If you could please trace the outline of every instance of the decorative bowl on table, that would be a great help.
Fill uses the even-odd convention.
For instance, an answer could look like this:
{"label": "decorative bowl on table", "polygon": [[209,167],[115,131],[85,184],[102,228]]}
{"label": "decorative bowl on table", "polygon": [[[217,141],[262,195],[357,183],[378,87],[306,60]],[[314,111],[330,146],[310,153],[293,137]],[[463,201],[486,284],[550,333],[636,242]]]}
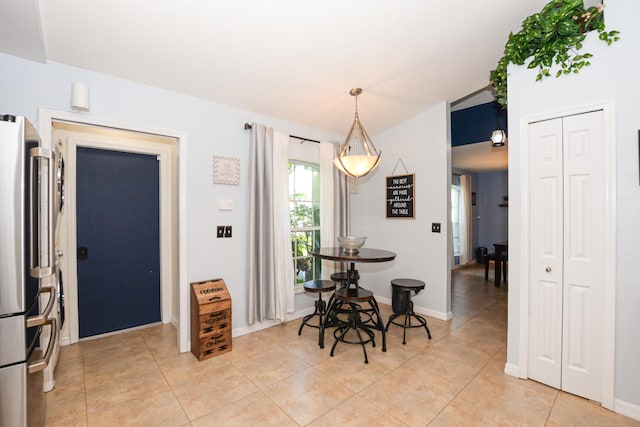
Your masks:
{"label": "decorative bowl on table", "polygon": [[367,239],[366,237],[344,236],[338,236],[337,239],[341,248],[343,252],[352,253],[358,253],[358,249],[362,247]]}

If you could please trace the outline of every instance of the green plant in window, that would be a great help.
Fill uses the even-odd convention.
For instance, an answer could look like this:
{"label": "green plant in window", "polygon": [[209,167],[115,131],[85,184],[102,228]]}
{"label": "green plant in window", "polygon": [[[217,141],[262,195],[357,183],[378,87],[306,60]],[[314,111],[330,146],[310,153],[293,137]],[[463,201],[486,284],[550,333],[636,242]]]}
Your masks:
{"label": "green plant in window", "polygon": [[[291,235],[292,252],[295,257],[305,257],[295,259],[296,269],[296,276],[299,276],[301,272],[306,272],[310,270],[312,266],[311,251],[313,247],[313,237],[312,233],[306,232],[296,232]],[[298,227],[303,226],[313,219],[313,208],[307,204],[301,203],[295,203],[290,218],[292,227]]]}
{"label": "green plant in window", "polygon": [[291,230],[291,246],[294,259],[294,267],[296,278],[296,284],[320,277],[321,267],[318,260],[311,255],[314,249],[318,248],[320,243],[320,230],[319,181],[319,172],[317,166],[303,163],[289,162],[289,211]]}
{"label": "green plant in window", "polygon": [[498,61],[497,68],[490,72],[490,81],[495,89],[497,101],[503,108],[507,108],[507,67],[509,63],[523,65],[527,59],[532,58],[527,66],[531,69],[538,68],[536,81],[551,76],[551,68],[554,63],[560,68],[554,73],[556,77],[566,74],[577,73],[584,67],[590,65],[591,53],[578,53],[588,32],[595,30],[599,32],[599,39],[608,44],[619,40],[619,31],[606,31],[603,14],[604,4],[585,9],[582,0],[552,0],[540,12],[530,16],[523,21],[522,28],[517,34],[511,33],[504,49],[504,56]]}
{"label": "green plant in window", "polygon": [[[312,240],[311,236],[306,232],[296,232],[291,235],[292,245],[292,250],[295,257],[307,257],[311,256]],[[303,259],[298,259],[302,263],[296,268],[301,271],[307,271],[310,267],[310,262],[308,263]]]}

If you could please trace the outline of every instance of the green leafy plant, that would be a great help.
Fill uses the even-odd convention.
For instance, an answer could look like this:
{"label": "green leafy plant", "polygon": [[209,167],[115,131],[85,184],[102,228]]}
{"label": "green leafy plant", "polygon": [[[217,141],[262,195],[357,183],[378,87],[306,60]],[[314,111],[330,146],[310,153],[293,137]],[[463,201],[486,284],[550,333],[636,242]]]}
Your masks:
{"label": "green leafy plant", "polygon": [[[316,249],[320,249],[319,231],[313,231],[309,231],[295,232],[291,233],[291,244],[295,267],[296,279],[296,283],[302,283],[315,277],[310,277],[314,272],[312,268],[315,261],[311,254]],[[303,227],[314,224],[319,216],[320,206],[311,206],[306,203],[293,203],[290,213],[290,223],[292,228]],[[307,195],[298,193],[293,195],[293,200],[305,200]],[[320,262],[316,263],[317,276],[320,272]]]}
{"label": "green leafy plant", "polygon": [[530,16],[523,21],[522,28],[517,34],[511,33],[504,49],[504,56],[498,61],[497,68],[490,72],[490,81],[495,88],[497,101],[503,108],[507,108],[507,67],[509,63],[523,65],[527,59],[532,58],[527,66],[531,69],[538,68],[536,81],[551,76],[551,68],[555,62],[559,67],[554,76],[559,77],[564,74],[577,73],[584,67],[590,65],[591,53],[578,53],[588,32],[594,30],[598,31],[599,39],[609,44],[619,40],[619,31],[605,31],[603,12],[604,4],[585,9],[582,0],[552,0],[540,12]]}

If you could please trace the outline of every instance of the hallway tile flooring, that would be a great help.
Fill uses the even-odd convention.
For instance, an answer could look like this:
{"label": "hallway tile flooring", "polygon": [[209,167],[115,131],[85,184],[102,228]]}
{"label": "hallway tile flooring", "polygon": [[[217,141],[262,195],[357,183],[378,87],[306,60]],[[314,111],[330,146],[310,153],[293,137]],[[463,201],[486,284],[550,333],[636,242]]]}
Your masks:
{"label": "hallway tile flooring", "polygon": [[[233,339],[233,351],[199,363],[191,353],[179,354],[176,348],[176,330],[170,325],[157,326],[62,347],[56,375],[56,389],[46,395],[47,426],[315,426],[472,426],[476,425],[581,426],[640,426],[638,422],[601,408],[598,404],[561,392],[533,381],[514,378],[503,374],[506,358],[507,290],[484,281],[482,266],[457,270],[452,276],[453,320],[448,322],[427,318],[433,339],[428,342],[424,328],[407,331],[407,344],[402,346],[402,328],[391,326],[388,336],[387,353],[368,345],[369,365],[364,365],[361,347],[338,344],[334,357],[329,356],[330,346],[317,348],[317,329],[305,328],[298,337],[299,320]],[[381,304],[383,316],[386,320],[391,313],[390,307]]]}

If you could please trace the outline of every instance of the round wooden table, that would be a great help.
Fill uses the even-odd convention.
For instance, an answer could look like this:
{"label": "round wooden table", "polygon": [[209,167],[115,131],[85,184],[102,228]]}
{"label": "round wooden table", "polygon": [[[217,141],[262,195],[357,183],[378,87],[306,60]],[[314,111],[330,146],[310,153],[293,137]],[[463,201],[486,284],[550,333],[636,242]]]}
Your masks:
{"label": "round wooden table", "polygon": [[[325,247],[313,252],[313,256],[325,260],[349,262],[350,266],[348,272],[347,288],[340,290],[349,298],[357,301],[361,292],[367,297],[363,297],[371,306],[374,315],[372,327],[367,327],[359,318],[359,314],[356,308],[357,304],[349,302],[353,314],[349,315],[353,325],[351,329],[361,329],[366,331],[371,340],[363,339],[351,344],[362,344],[365,357],[365,363],[368,363],[367,355],[363,345],[373,340],[373,333],[370,328],[379,330],[382,335],[383,344],[382,351],[386,353],[386,333],[377,303],[371,292],[360,288],[358,282],[358,273],[354,266],[356,262],[372,263],[393,261],[397,253],[385,250],[369,248],[361,248],[355,253],[347,251],[339,247]],[[320,327],[319,344],[320,348],[324,348],[324,332],[326,327],[333,326],[345,326],[344,322],[340,322],[334,312],[338,299],[335,295],[331,297],[324,322]],[[343,339],[349,328],[343,327],[332,348],[331,357],[338,341],[350,342]],[[355,298],[349,297],[356,294]],[[349,289],[353,284],[354,288]]]}
{"label": "round wooden table", "polygon": [[358,275],[355,269],[355,262],[361,262],[370,263],[391,261],[395,259],[396,253],[385,250],[369,248],[361,248],[355,253],[349,252],[339,247],[325,247],[313,252],[312,255],[318,258],[327,260],[349,262],[350,266],[348,273],[348,285],[354,285],[358,289]]}

